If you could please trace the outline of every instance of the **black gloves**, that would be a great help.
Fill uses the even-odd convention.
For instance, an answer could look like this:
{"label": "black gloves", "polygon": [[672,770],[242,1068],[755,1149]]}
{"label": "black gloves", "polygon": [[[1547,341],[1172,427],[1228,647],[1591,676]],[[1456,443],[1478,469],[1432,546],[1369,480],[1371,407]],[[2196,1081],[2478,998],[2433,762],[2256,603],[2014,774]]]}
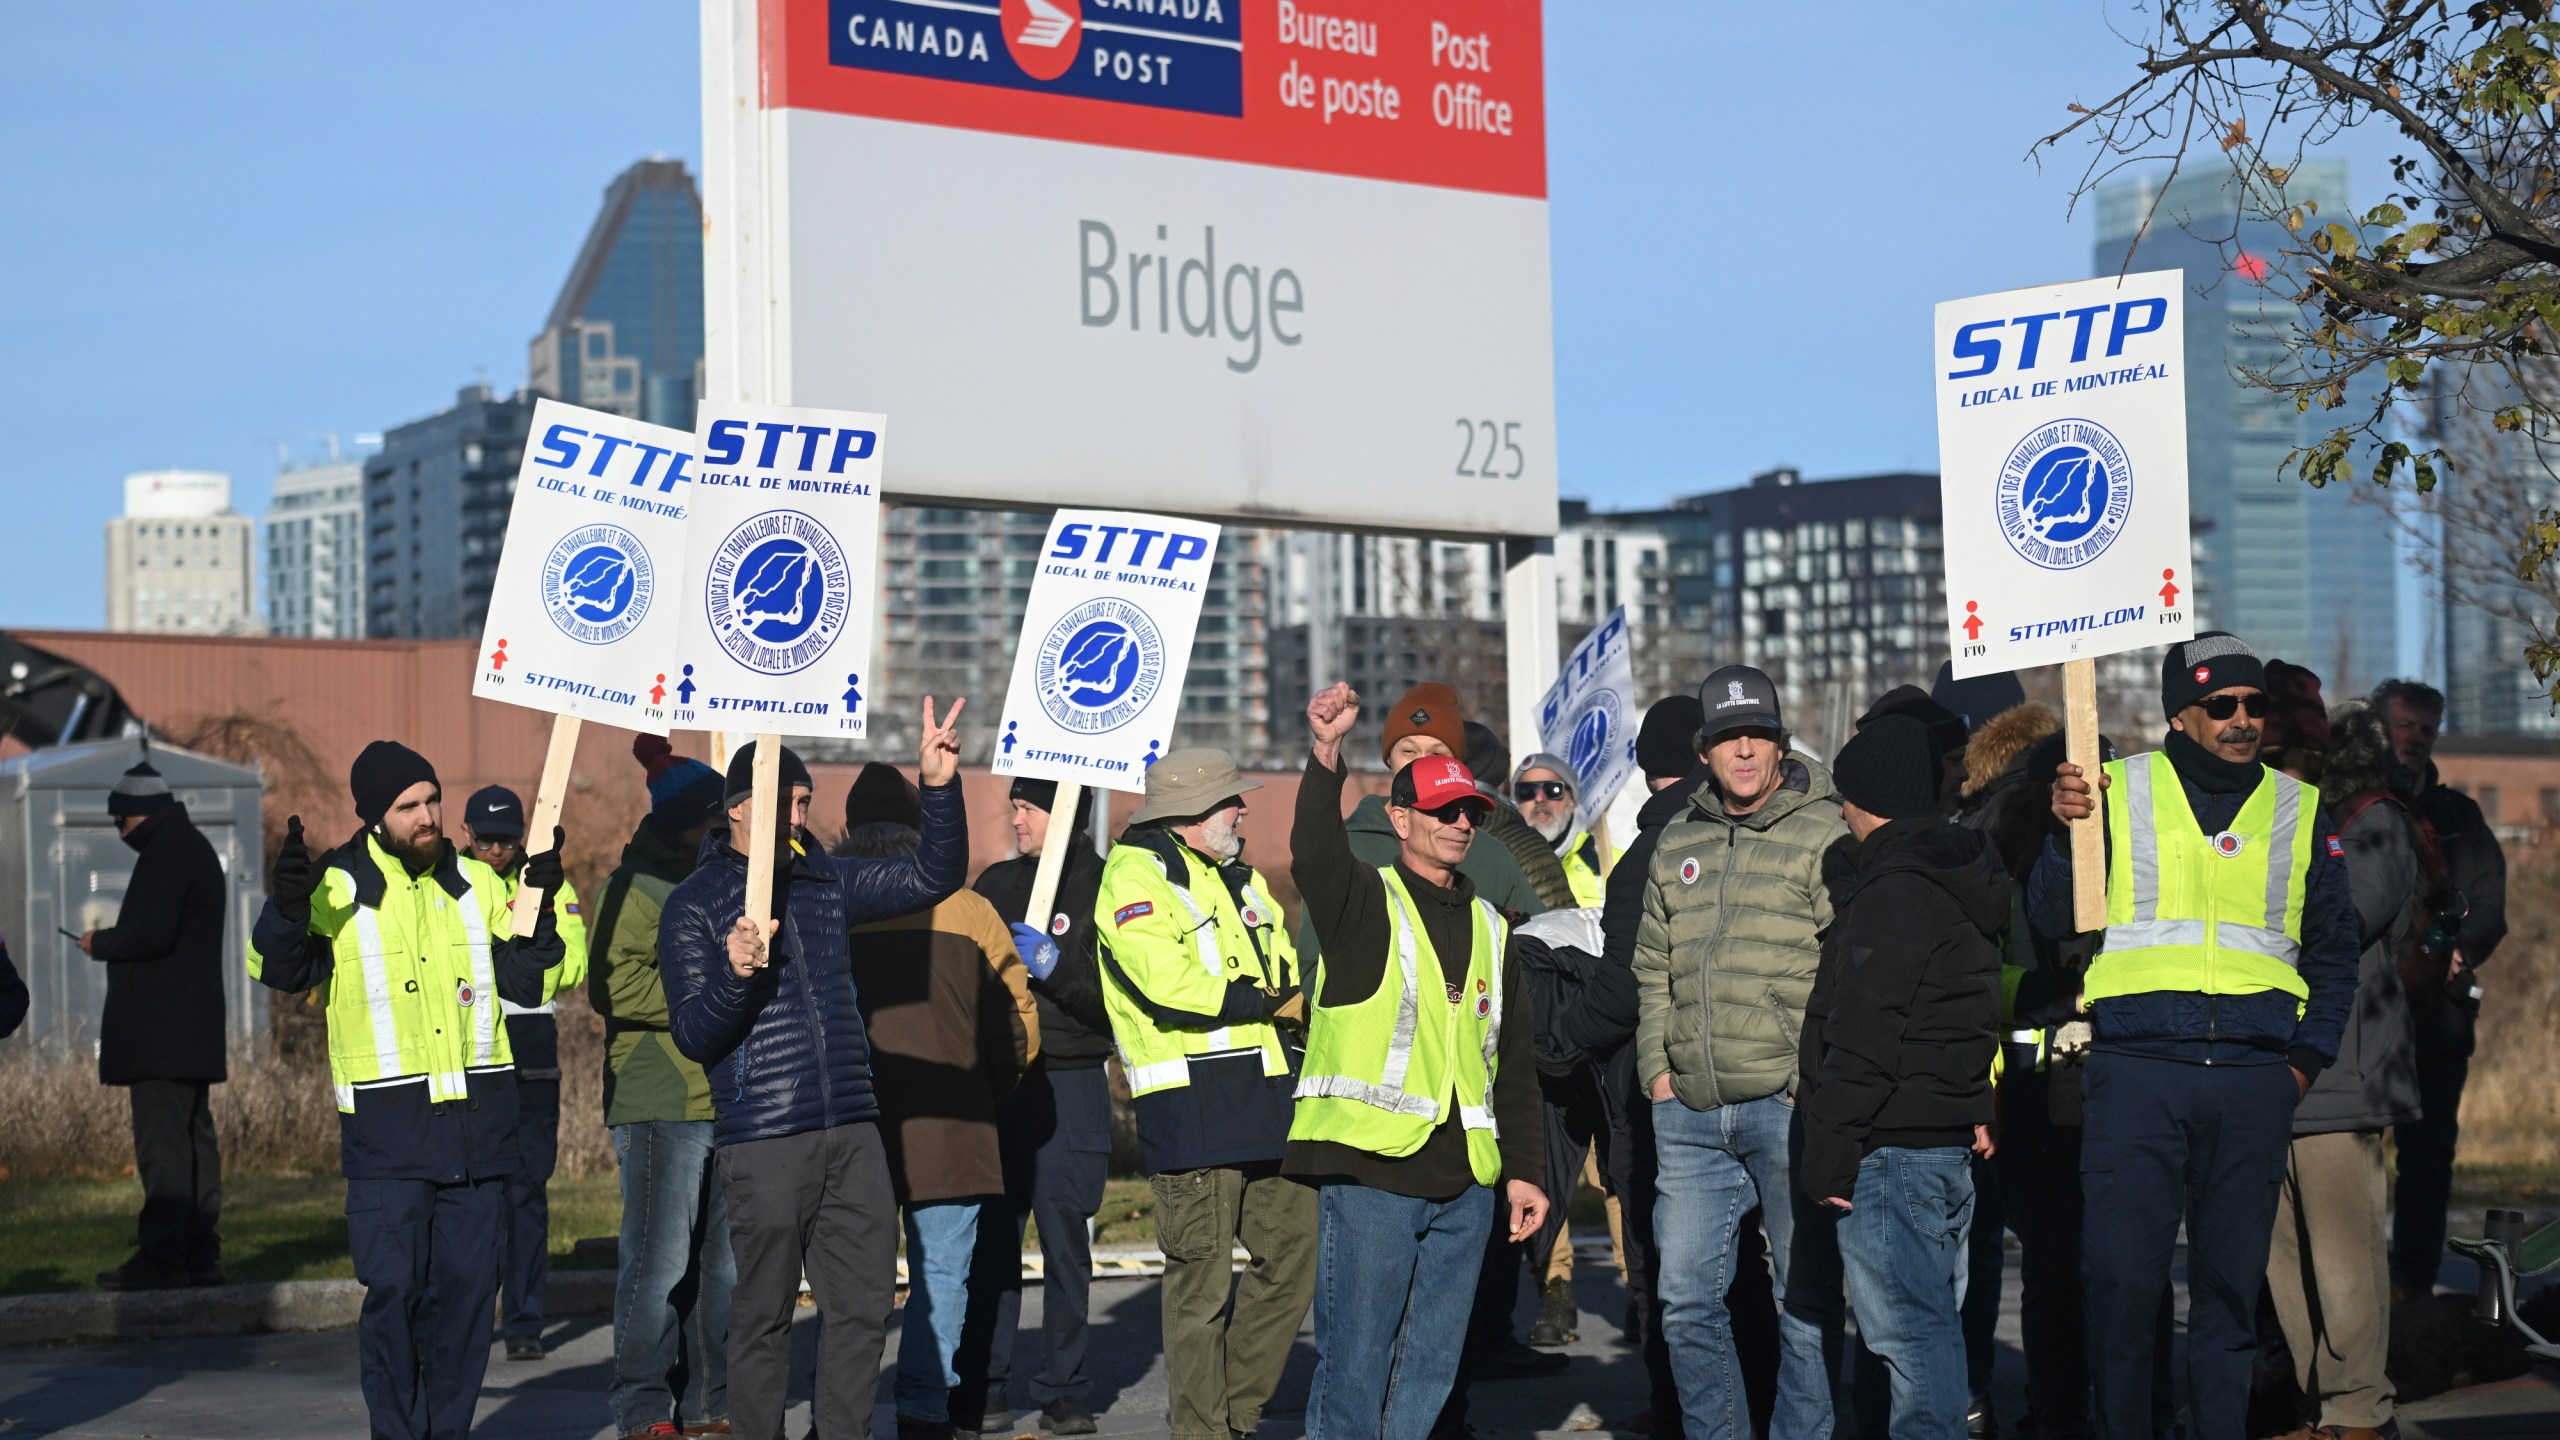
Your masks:
{"label": "black gloves", "polygon": [[1294,984],[1280,990],[1266,990],[1262,992],[1268,999],[1268,1016],[1277,1026],[1302,1033],[1306,1025],[1306,1000],[1302,988]]}
{"label": "black gloves", "polygon": [[272,899],[282,917],[298,927],[307,925],[310,912],[309,900],[317,887],[320,871],[313,861],[304,839],[299,814],[289,817],[286,835],[270,874]]}
{"label": "black gloves", "polygon": [[530,856],[524,863],[521,883],[542,892],[544,909],[550,908],[554,897],[565,881],[560,851],[565,839],[565,830],[555,825],[552,848]]}

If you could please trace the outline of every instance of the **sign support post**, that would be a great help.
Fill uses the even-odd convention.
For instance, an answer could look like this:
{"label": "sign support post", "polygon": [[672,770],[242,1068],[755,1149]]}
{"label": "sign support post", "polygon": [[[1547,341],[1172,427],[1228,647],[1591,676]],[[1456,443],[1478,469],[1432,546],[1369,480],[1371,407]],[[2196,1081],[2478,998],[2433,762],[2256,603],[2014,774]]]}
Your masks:
{"label": "sign support post", "polygon": [[1081,801],[1084,788],[1077,780],[1056,781],[1056,791],[1050,811],[1051,823],[1038,863],[1024,913],[1025,921],[1046,931],[1063,869],[1063,858],[1069,845],[1082,839],[1072,831],[1073,818]]}
{"label": "sign support post", "polygon": [[[547,848],[554,829],[558,827],[583,722],[579,715],[558,713],[554,718],[544,765],[525,837],[527,852]],[[521,885],[513,901],[512,930],[517,937],[530,937],[534,931],[544,893],[529,885]]]}
{"label": "sign support post", "polygon": [[751,832],[749,837],[745,913],[761,935],[764,923],[773,918],[771,906],[772,877],[777,849],[775,818],[780,804],[779,789],[781,744],[779,735],[759,734],[752,741],[755,751],[752,763]]}
{"label": "sign support post", "polygon": [[2074,929],[2084,933],[2105,928],[2107,909],[2103,805],[2097,782],[2102,764],[2094,660],[2073,660],[2064,664],[2066,757],[2090,781],[2093,812],[2069,825],[2073,880]]}

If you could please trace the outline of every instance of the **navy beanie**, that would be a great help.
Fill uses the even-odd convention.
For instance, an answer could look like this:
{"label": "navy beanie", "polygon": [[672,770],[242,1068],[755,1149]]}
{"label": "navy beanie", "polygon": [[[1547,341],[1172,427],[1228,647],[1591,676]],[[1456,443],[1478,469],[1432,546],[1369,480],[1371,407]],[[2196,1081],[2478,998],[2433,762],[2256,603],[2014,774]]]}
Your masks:
{"label": "navy beanie", "polygon": [[643,766],[653,815],[663,826],[680,833],[716,816],[723,800],[722,777],[708,765],[696,759],[676,755],[666,737],[643,733],[634,739],[633,753]]}
{"label": "navy beanie", "polygon": [[1837,755],[1832,768],[1832,778],[1841,796],[1860,809],[1885,820],[1914,819],[1939,813],[1940,758],[1928,724],[1908,714],[1886,714],[1861,727]]}
{"label": "navy beanie", "polygon": [[[754,758],[759,741],[750,741],[733,752],[726,781],[725,802],[730,805],[742,804],[751,797]],[[799,756],[787,747],[783,747],[779,757],[779,777],[781,790],[786,794],[794,786],[815,789],[811,774]]]}

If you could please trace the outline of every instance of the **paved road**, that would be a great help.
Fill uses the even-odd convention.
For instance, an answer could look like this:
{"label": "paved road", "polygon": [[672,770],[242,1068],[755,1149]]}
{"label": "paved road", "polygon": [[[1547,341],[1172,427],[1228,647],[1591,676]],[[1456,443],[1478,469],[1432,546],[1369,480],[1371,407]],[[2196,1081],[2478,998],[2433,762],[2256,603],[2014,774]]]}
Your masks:
{"label": "paved road", "polygon": [[[0,1436],[153,1437],[157,1440],[215,1440],[219,1437],[342,1438],[364,1432],[352,1335],[342,1332],[180,1341],[0,1348]],[[1579,1287],[1584,1316],[1571,1370],[1560,1377],[1480,1385],[1474,1395],[1474,1424],[1490,1440],[1614,1427],[1645,1403],[1641,1364],[1616,1338],[1623,1293],[1602,1266],[1585,1264]],[[474,1433],[483,1440],[612,1440],[602,1400],[609,1364],[609,1324],[600,1316],[555,1322],[547,1339],[553,1353],[541,1363],[510,1363],[494,1353]],[[1167,1434],[1155,1280],[1097,1282],[1093,1339],[1094,1404],[1106,1437],[1161,1437]],[[2532,1379],[2425,1402],[2403,1416],[2407,1434],[2477,1439],[2560,1434],[2560,1388]],[[1314,1360],[1311,1337],[1302,1333],[1261,1440],[1294,1440],[1303,1435],[1303,1408]],[[2023,1409],[2024,1371],[2012,1277],[2001,1322],[1996,1392],[2005,1422]],[[1037,1288],[1027,1295],[1022,1353],[1038,1352]],[[805,1313],[798,1335],[799,1373],[807,1374],[814,1358],[814,1333]],[[806,1433],[806,1382],[795,1390],[788,1434]],[[1037,1415],[1017,1387],[1019,1427],[1038,1438]],[[894,1436],[885,1377],[877,1433]],[[2469,1282],[2448,1265],[2447,1286]]]}

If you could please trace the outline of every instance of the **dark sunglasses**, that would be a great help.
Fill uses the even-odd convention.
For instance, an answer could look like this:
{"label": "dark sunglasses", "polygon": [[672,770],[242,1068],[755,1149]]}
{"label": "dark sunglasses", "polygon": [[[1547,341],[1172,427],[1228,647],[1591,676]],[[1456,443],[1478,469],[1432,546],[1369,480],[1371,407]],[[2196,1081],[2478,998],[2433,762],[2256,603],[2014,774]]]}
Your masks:
{"label": "dark sunglasses", "polygon": [[1420,810],[1419,812],[1430,817],[1434,822],[1443,826],[1453,825],[1462,816],[1467,819],[1472,828],[1475,819],[1476,807],[1473,802],[1461,800],[1451,802],[1435,809]]}
{"label": "dark sunglasses", "polygon": [[2244,706],[2248,715],[2253,718],[2260,718],[2268,713],[2270,701],[2263,692],[2252,692],[2244,696],[2218,694],[2197,702],[2211,719],[2218,721],[2228,720]]}
{"label": "dark sunglasses", "polygon": [[1561,781],[1527,782],[1515,782],[1513,790],[1515,801],[1526,802],[1538,799],[1561,800],[1568,794],[1568,786]]}

